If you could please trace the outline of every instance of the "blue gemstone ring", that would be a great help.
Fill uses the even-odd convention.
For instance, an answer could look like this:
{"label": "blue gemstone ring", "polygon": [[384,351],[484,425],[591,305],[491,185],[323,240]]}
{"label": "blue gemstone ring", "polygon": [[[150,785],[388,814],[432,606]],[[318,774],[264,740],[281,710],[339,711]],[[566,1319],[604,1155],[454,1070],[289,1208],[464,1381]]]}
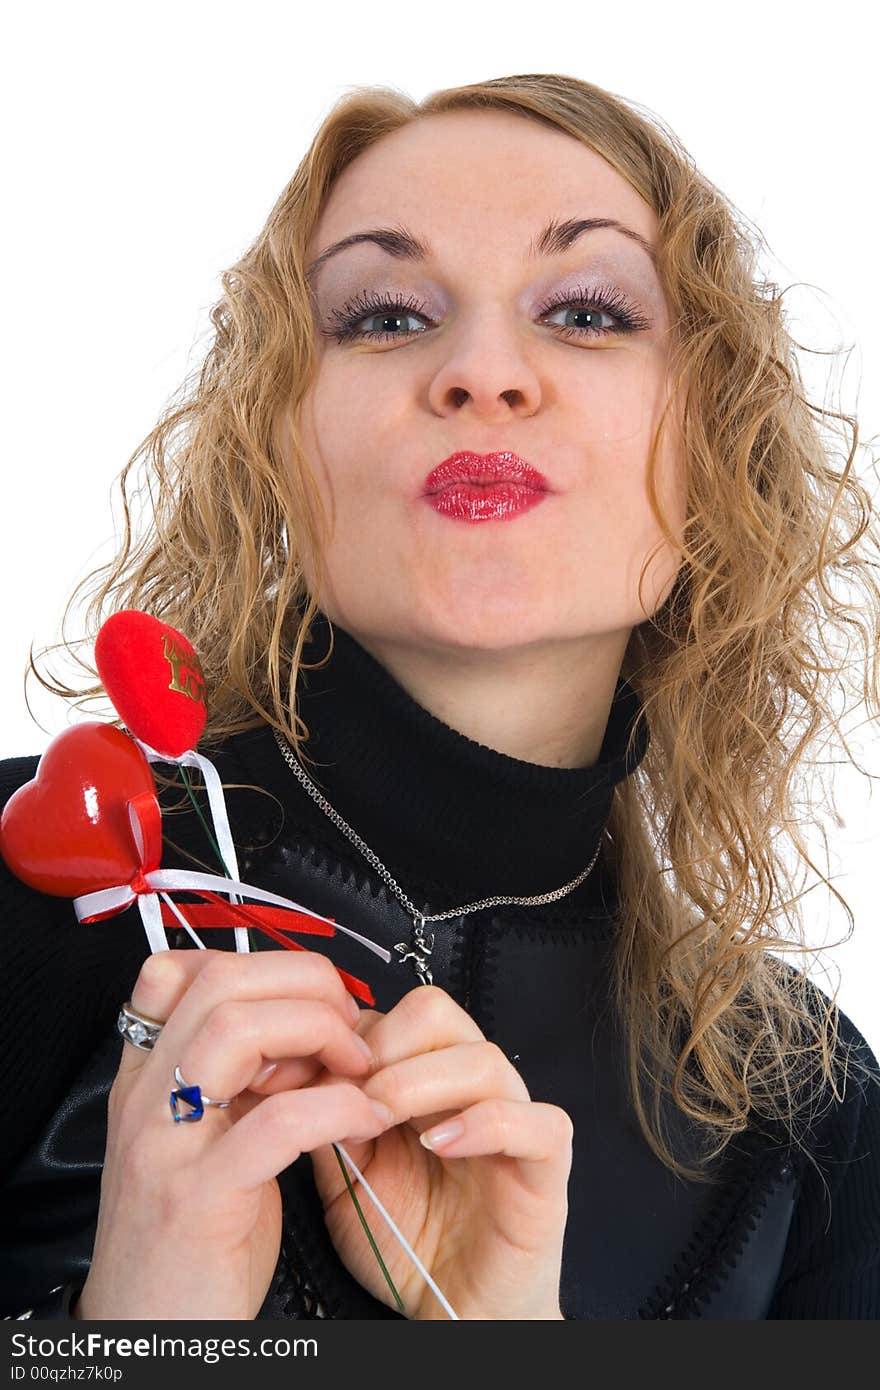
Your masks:
{"label": "blue gemstone ring", "polygon": [[227,1108],[232,1104],[232,1100],[221,1101],[210,1099],[202,1093],[200,1087],[196,1085],[191,1086],[186,1083],[178,1065],[174,1070],[174,1080],[179,1088],[170,1093],[170,1107],[175,1122],[193,1122],[202,1120],[205,1106]]}

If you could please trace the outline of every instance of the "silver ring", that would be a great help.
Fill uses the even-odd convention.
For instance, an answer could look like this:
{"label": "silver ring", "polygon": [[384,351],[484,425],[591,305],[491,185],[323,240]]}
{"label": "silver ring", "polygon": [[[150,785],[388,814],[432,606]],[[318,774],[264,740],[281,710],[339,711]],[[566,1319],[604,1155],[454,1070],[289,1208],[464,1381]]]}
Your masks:
{"label": "silver ring", "polygon": [[165,1024],[148,1018],[133,1010],[130,1000],[121,1006],[117,1021],[117,1029],[124,1039],[141,1050],[152,1050]]}
{"label": "silver ring", "polygon": [[[174,1081],[179,1089],[170,1093],[170,1106],[175,1122],[185,1121],[190,1122],[200,1121],[203,1117],[204,1107],[229,1108],[234,1098],[223,1101],[211,1099],[203,1094],[200,1087],[196,1085],[189,1085],[183,1078],[180,1068],[176,1066],[174,1070]],[[181,1111],[182,1105],[189,1108]]]}

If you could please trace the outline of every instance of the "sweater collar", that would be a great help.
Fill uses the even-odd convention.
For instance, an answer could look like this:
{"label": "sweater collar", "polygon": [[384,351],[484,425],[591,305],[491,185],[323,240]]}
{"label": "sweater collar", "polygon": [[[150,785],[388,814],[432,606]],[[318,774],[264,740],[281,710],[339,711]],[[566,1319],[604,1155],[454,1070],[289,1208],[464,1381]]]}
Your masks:
{"label": "sweater collar", "polygon": [[[334,647],[328,663],[318,670],[300,671],[297,708],[308,729],[306,772],[320,793],[377,856],[406,892],[419,883],[447,889],[449,907],[487,898],[544,895],[563,886],[587,867],[602,839],[616,784],[636,770],[648,746],[648,730],[635,689],[619,677],[602,745],[595,765],[579,768],[556,768],[516,759],[470,739],[423,708],[349,632],[333,622]],[[268,726],[237,736],[238,749],[254,779],[280,799],[289,823],[319,825],[324,837],[345,839],[349,858],[360,853],[315,803],[285,762]],[[559,904],[586,907],[609,899],[602,854],[594,872]],[[302,653],[307,662],[323,659],[330,647],[326,615],[317,613]],[[639,733],[627,758],[627,738],[636,720]]]}

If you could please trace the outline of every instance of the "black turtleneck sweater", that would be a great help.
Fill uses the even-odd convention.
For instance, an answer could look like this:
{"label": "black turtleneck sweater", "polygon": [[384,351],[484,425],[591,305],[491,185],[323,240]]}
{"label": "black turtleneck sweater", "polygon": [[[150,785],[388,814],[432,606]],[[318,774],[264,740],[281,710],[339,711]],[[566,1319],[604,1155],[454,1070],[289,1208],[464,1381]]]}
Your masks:
{"label": "black turtleneck sweater", "polygon": [[[505,906],[433,923],[438,982],[474,1013],[489,1038],[496,1027],[507,1052],[523,1070],[533,1097],[576,1107],[581,1072],[546,1014],[548,998],[575,1012],[578,982],[567,965],[587,943],[597,962],[613,937],[616,897],[603,837],[615,785],[637,768],[649,739],[635,690],[619,679],[598,760],[588,768],[554,768],[523,762],[468,739],[422,708],[352,636],[336,623],[334,652],[327,667],[301,673],[299,710],[309,730],[306,770],[322,795],[372,850],[419,912],[439,914],[487,899],[550,895],[583,871],[600,849],[593,869],[579,886],[554,902]],[[110,1028],[148,950],[136,910],[90,927],[77,925],[70,902],[38,894],[15,879],[0,861],[5,928],[1,935],[3,1012],[0,1032],[0,1181],[31,1144],[78,1072]],[[829,1231],[824,1180],[807,1169],[792,1221],[770,1318],[877,1317],[880,1309],[880,1102],[876,1086],[864,1093],[852,1086],[821,1131],[835,1209]],[[270,730],[261,726],[206,749],[223,777],[243,880],[284,893],[298,847],[341,868],[350,891],[361,891],[398,913],[398,901],[375,867],[314,801],[285,762]],[[165,864],[218,866],[193,815],[174,812],[164,791]],[[396,961],[393,991],[375,958],[336,938],[322,950],[373,985],[378,1008],[387,1010],[399,995],[407,963]],[[588,1192],[571,1192],[571,1222],[595,1226],[595,1245],[606,1239],[610,1259],[628,1259]],[[658,1291],[650,1312],[597,1303],[588,1316],[690,1316]],[[516,998],[527,998],[539,975],[545,991],[540,1042],[531,1023],[518,1028]],[[0,804],[35,772],[35,757],[0,762]],[[724,1255],[724,1203],[708,1208],[701,1227]],[[328,623],[318,614],[304,658],[316,660],[328,652]],[[586,1133],[584,1116],[575,1117],[591,1163],[600,1163],[602,1132]],[[624,1102],[599,1078],[590,1105],[620,1110]],[[841,1033],[876,1067],[865,1041],[844,1016]],[[232,934],[214,931],[208,944],[232,946]],[[575,1270],[562,1293],[577,1302]],[[189,946],[186,934],[168,932],[173,946]],[[629,1142],[639,1146],[634,1124],[624,1117]],[[638,735],[627,759],[627,738],[635,724]],[[654,1213],[661,1241],[665,1215]],[[609,1148],[606,1167],[613,1172],[616,1154]],[[670,1226],[670,1251],[680,1253]],[[274,949],[260,934],[258,949]],[[736,1249],[748,1239],[738,1230]],[[399,909],[404,927],[412,915]]]}

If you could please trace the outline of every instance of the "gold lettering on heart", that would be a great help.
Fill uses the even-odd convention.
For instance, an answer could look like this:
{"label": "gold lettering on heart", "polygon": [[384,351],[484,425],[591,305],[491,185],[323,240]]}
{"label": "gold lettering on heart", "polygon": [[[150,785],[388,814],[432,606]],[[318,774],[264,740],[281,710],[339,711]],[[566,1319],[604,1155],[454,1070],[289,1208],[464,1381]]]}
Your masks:
{"label": "gold lettering on heart", "polygon": [[195,654],[185,652],[167,632],[163,637],[163,655],[171,667],[172,677],[168,689],[184,694],[199,704],[206,705],[205,694],[205,681],[201,666]]}

